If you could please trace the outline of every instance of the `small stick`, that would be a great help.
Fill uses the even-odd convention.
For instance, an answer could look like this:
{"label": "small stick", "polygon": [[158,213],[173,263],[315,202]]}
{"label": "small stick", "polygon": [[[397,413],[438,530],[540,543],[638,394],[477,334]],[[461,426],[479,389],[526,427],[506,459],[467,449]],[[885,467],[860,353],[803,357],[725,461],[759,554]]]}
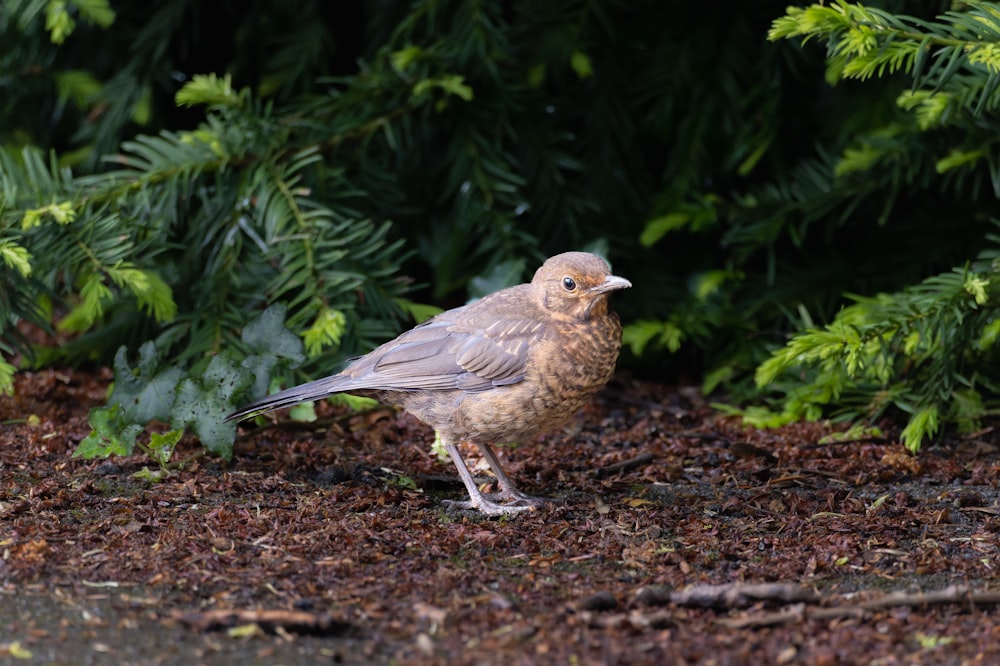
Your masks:
{"label": "small stick", "polygon": [[740,618],[724,618],[717,621],[720,625],[730,628],[745,628],[771,626],[811,619],[833,619],[849,617],[864,617],[873,611],[902,606],[913,607],[948,604],[968,604],[972,606],[1000,605],[1000,590],[975,590],[968,586],[950,586],[938,591],[910,593],[903,591],[895,592],[855,604],[808,609],[803,603],[778,612]]}
{"label": "small stick", "polygon": [[641,466],[653,460],[654,456],[652,453],[646,452],[635,457],[621,462],[592,470],[592,475],[600,479],[620,472],[624,472]]}
{"label": "small stick", "polygon": [[258,625],[264,632],[275,633],[281,630],[302,634],[336,636],[342,636],[351,633],[353,626],[326,613],[312,613],[304,611],[277,609],[256,610],[234,609],[216,609],[201,612],[177,613],[173,615],[174,619],[199,631],[207,631],[231,628],[244,625]]}

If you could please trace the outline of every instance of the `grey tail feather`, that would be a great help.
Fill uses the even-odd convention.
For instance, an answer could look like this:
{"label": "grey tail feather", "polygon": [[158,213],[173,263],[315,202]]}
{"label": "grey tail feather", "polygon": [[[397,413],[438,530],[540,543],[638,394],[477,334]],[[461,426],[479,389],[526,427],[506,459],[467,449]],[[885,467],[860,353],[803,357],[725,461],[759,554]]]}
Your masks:
{"label": "grey tail feather", "polygon": [[316,400],[347,389],[348,378],[341,375],[334,375],[283,390],[240,408],[227,416],[224,421],[236,421],[284,407],[289,407],[307,401]]}

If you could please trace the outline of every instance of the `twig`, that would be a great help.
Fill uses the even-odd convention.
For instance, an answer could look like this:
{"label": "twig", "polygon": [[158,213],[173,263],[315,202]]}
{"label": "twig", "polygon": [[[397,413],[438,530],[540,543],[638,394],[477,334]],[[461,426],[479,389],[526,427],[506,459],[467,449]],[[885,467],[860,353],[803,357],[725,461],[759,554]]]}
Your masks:
{"label": "twig", "polygon": [[777,612],[739,618],[724,618],[717,621],[720,625],[730,628],[745,628],[770,626],[812,619],[822,620],[849,617],[864,617],[873,611],[902,606],[913,607],[948,604],[968,604],[973,606],[1000,605],[1000,590],[976,590],[968,586],[950,586],[938,591],[910,593],[902,591],[890,593],[880,597],[859,603],[810,609],[804,604],[798,604],[794,607]]}
{"label": "twig", "polygon": [[690,606],[723,610],[748,606],[761,601],[776,601],[784,603],[797,602],[816,603],[820,598],[810,589],[794,583],[779,582],[758,584],[736,583],[717,585],[699,585],[672,592],[669,598],[672,603],[683,606]]}
{"label": "twig", "polygon": [[257,625],[265,632],[276,633],[282,630],[302,634],[333,636],[343,636],[352,632],[354,628],[350,623],[335,618],[327,613],[313,613],[302,611],[280,609],[264,610],[218,609],[206,611],[185,613],[181,612],[172,614],[174,619],[199,631],[221,630],[244,625]]}
{"label": "twig", "polygon": [[879,436],[873,436],[869,437],[864,437],[823,442],[818,441],[813,443],[799,445],[802,450],[809,450],[842,446],[865,443],[876,444],[886,444],[892,442],[891,438]]}
{"label": "twig", "polygon": [[646,452],[630,459],[610,465],[592,470],[592,475],[598,479],[606,477],[620,472],[624,472],[641,466],[653,460],[654,456],[652,453]]}

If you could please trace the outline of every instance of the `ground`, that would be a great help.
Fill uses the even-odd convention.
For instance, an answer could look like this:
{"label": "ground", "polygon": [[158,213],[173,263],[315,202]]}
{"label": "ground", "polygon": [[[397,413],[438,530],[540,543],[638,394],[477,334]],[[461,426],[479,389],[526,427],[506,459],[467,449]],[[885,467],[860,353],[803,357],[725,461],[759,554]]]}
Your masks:
{"label": "ground", "polygon": [[770,431],[753,431],[711,409],[694,391],[618,378],[564,430],[502,450],[501,456],[522,490],[554,499],[539,511],[503,520],[449,510],[440,501],[465,495],[452,467],[429,452],[433,433],[406,414],[384,409],[357,415],[324,406],[315,424],[294,424],[285,417],[243,428],[231,463],[201,454],[194,442],[181,442],[173,474],[155,484],[133,475],[153,463],[141,456],[90,461],[71,458],[76,445],[88,433],[87,410],[103,402],[111,378],[109,372],[44,371],[17,375],[15,396],[0,398],[0,659],[3,663],[179,664],[251,663],[604,664],[977,664],[1000,663],[1000,588],[997,584],[1000,460],[993,430],[947,438],[912,457],[903,451],[889,426],[884,439],[837,441],[829,424],[808,424]]}

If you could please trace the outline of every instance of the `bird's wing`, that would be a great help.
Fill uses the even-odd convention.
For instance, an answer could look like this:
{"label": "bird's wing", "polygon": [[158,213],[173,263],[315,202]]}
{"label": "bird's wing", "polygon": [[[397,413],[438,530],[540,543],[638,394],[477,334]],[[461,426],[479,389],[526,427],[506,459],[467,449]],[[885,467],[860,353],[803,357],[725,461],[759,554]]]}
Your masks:
{"label": "bird's wing", "polygon": [[364,388],[382,390],[458,389],[474,392],[522,381],[532,340],[541,334],[544,325],[533,319],[478,314],[477,309],[460,308],[443,314],[409,331],[347,367],[343,374],[350,376],[341,390]]}
{"label": "bird's wing", "polygon": [[228,416],[226,420],[238,420],[254,414],[322,398],[334,393],[367,390],[413,391],[418,390],[459,390],[477,392],[504,385],[514,384],[523,380],[531,342],[543,329],[538,321],[500,317],[477,317],[475,311],[463,314],[461,310],[447,312],[411,330],[352,362],[341,373],[287,389],[241,408]]}

